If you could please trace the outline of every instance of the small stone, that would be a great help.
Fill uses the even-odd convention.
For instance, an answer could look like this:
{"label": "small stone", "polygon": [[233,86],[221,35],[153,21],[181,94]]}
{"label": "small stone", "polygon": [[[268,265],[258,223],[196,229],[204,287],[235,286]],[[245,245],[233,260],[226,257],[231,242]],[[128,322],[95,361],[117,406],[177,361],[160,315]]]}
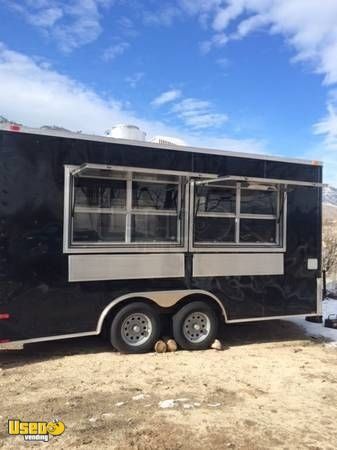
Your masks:
{"label": "small stone", "polygon": [[143,394],[139,394],[134,396],[133,395],[132,400],[138,401],[139,400],[141,400],[145,398],[145,395]]}
{"label": "small stone", "polygon": [[103,413],[101,417],[106,420],[109,420],[113,418],[114,416],[114,414],[112,413]]}
{"label": "small stone", "polygon": [[154,348],[155,352],[158,353],[165,353],[167,351],[167,347],[166,343],[162,340],[158,340],[155,345]]}
{"label": "small stone", "polygon": [[193,408],[193,405],[186,403],[184,403],[183,406],[184,409],[189,409]]}
{"label": "small stone", "polygon": [[211,346],[212,349],[218,350],[222,350],[222,346],[221,342],[217,339],[215,339],[215,340]]}
{"label": "small stone", "polygon": [[173,339],[168,339],[166,342],[167,347],[167,351],[169,352],[173,352],[177,351],[177,344],[175,340]]}
{"label": "small stone", "polygon": [[159,402],[159,407],[164,409],[169,408],[173,408],[175,405],[175,401],[172,399],[167,399],[169,400],[164,400]]}

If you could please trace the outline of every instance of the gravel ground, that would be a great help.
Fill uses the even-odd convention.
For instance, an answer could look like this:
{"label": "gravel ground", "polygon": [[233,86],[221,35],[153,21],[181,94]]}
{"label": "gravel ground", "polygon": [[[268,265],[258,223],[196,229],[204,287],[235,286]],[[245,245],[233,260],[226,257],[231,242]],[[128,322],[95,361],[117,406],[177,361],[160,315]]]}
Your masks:
{"label": "gravel ground", "polygon": [[[111,351],[106,342],[99,338],[70,340],[27,345],[22,349],[0,350],[0,447],[12,449],[43,446],[61,449],[76,448],[103,449],[222,449],[226,448],[245,449],[337,449],[337,348],[326,344],[320,339],[307,337],[297,324],[283,321],[227,326],[220,337],[226,346],[223,351],[210,350],[199,352],[180,351],[168,354],[124,355]],[[18,437],[8,436],[7,421],[10,417],[30,421],[37,420],[48,421],[57,418],[65,423],[65,432],[60,436],[51,436],[48,443],[29,443]]]}

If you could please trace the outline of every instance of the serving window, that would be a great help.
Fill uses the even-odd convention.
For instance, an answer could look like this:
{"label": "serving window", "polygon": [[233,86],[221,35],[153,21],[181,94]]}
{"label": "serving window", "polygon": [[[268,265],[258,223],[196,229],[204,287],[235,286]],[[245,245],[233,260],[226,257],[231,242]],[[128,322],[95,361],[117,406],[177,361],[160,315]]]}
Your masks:
{"label": "serving window", "polygon": [[125,247],[180,246],[184,244],[183,233],[184,223],[183,204],[185,200],[184,192],[187,179],[183,176],[148,171],[134,170],[128,167],[128,170],[83,170],[69,169],[67,178],[68,188],[69,215],[68,222],[68,241],[70,247]]}
{"label": "serving window", "polygon": [[226,246],[237,247],[280,246],[282,241],[282,229],[283,203],[280,198],[283,194],[277,186],[268,186],[260,185],[250,186],[245,183],[234,183],[230,185],[219,185],[213,184],[196,186],[194,192],[194,212],[193,247]]}

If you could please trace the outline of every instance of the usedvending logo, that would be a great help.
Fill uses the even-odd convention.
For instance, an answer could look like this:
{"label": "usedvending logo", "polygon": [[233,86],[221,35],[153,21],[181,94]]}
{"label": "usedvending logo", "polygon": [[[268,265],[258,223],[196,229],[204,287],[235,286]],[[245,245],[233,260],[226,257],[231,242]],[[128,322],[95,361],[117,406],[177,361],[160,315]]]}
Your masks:
{"label": "usedvending logo", "polygon": [[48,422],[40,421],[22,421],[18,419],[9,419],[8,422],[8,434],[14,436],[20,435],[23,436],[25,441],[41,441],[48,442],[50,435],[54,436],[58,436],[62,434],[65,430],[65,426],[62,421],[56,420]]}

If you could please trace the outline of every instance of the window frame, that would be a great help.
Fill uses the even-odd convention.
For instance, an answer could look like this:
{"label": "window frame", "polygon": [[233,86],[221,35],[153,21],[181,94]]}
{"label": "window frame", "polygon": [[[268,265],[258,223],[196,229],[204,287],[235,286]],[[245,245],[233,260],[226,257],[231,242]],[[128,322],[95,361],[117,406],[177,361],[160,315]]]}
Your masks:
{"label": "window frame", "polygon": [[[195,215],[196,189],[194,181],[192,181],[190,191],[190,225],[189,233],[190,251],[198,253],[199,252],[286,252],[286,228],[287,206],[287,192],[274,184],[268,185],[255,183],[251,186],[243,186],[245,182],[236,181],[233,185],[212,183],[213,187],[231,188],[236,190],[236,207],[234,213],[227,213],[215,212],[211,213],[203,212]],[[235,241],[231,242],[195,242],[194,236],[194,232],[196,217],[207,217],[230,218],[234,219],[235,223]],[[277,198],[277,203],[276,214],[253,214],[241,213],[241,189],[261,190],[265,190],[271,188],[278,193]],[[275,229],[276,242],[251,242],[240,242],[240,219],[267,220],[275,220]]]}
{"label": "window frame", "polygon": [[[185,252],[200,253],[204,252],[208,253],[215,252],[221,253],[286,252],[287,214],[287,191],[281,189],[282,180],[276,186],[279,192],[278,200],[277,215],[281,214],[277,228],[278,243],[214,243],[206,242],[202,244],[198,243],[194,244],[194,221],[195,185],[203,180],[214,179],[212,183],[216,186],[217,174],[177,171],[113,165],[85,163],[81,165],[64,165],[64,209],[63,232],[63,253],[67,254],[138,253],[178,253]],[[97,242],[89,244],[85,242],[74,243],[70,242],[72,213],[74,193],[73,172],[77,174],[83,169],[107,170],[121,172],[128,172],[148,174],[149,179],[141,177],[141,181],[155,182],[157,177],[159,183],[171,183],[170,180],[161,179],[160,176],[176,176],[181,186],[181,197],[180,219],[180,225],[177,229],[182,231],[180,244],[167,241],[160,243],[147,242],[141,243],[109,242]],[[233,217],[237,220],[236,213],[222,213],[212,212],[217,217]],[[275,183],[268,184],[265,179],[260,185],[263,190],[267,187],[275,188]],[[249,214],[242,214],[239,218],[256,218]],[[99,178],[99,176],[85,174],[87,178]],[[259,185],[259,181],[254,180],[254,190]],[[238,184],[245,181],[235,181],[236,190]],[[152,209],[152,213],[159,215],[157,210]],[[110,208],[117,212],[122,210],[118,208]],[[262,220],[266,215],[258,215]],[[139,209],[139,214],[146,210]],[[116,179],[124,179],[117,175]],[[281,200],[283,196],[283,203],[281,209]],[[239,202],[238,195],[235,202]],[[113,178],[111,176],[102,178]],[[138,180],[135,175],[134,180]],[[227,181],[231,183],[232,179]]]}
{"label": "window frame", "polygon": [[[84,178],[91,178],[95,179],[104,178],[122,180],[126,180],[126,208],[106,208],[106,213],[113,212],[126,214],[126,240],[119,242],[73,242],[73,231],[74,192],[75,188],[74,178],[82,167],[78,165],[64,165],[64,216],[63,239],[63,252],[67,254],[76,253],[154,253],[178,252],[187,251],[188,247],[188,209],[186,205],[189,205],[189,181],[191,176],[206,177],[213,176],[209,174],[195,174],[188,172],[150,169],[127,166],[110,166],[94,164],[87,164],[95,168],[121,172],[125,172],[125,177],[117,176],[102,176],[85,174]],[[142,181],[172,184],[178,184],[177,210],[165,211],[152,208],[132,208],[132,181]],[[161,215],[177,217],[177,241],[173,242],[168,241],[154,242],[143,241],[131,242],[131,225],[132,215]],[[95,208],[85,207],[78,207],[84,213],[86,209],[93,213]],[[175,180],[165,180],[165,176],[177,177]],[[102,208],[97,208],[97,212],[102,213]]]}

